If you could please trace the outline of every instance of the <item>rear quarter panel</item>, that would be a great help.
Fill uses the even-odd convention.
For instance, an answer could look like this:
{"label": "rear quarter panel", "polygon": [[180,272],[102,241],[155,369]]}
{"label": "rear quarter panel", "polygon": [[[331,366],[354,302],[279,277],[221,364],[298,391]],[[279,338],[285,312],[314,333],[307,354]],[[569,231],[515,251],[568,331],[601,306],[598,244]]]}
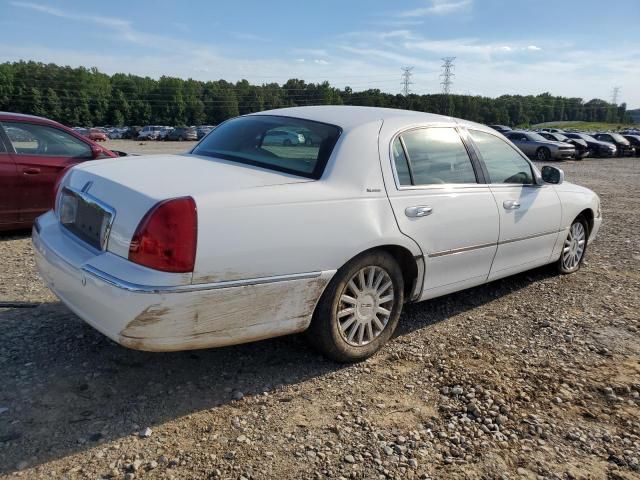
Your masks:
{"label": "rear quarter panel", "polygon": [[375,122],[343,133],[335,148],[320,180],[293,184],[278,185],[219,193],[213,192],[195,197],[198,208],[198,246],[193,283],[224,281],[319,271],[335,270],[363,251],[377,246],[389,244],[404,246],[416,255],[421,254],[416,244],[399,232],[383,185],[378,152],[378,133],[382,122]]}

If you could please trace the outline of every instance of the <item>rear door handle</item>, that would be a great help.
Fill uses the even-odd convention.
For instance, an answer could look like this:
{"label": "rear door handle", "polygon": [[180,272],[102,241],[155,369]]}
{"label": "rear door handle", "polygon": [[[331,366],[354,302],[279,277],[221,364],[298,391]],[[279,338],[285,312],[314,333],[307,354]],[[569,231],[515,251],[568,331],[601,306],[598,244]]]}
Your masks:
{"label": "rear door handle", "polygon": [[23,170],[23,174],[30,175],[38,174],[42,171],[38,168],[27,168]]}
{"label": "rear door handle", "polygon": [[413,206],[405,208],[405,215],[408,217],[422,217],[430,215],[433,211],[433,208],[430,206]]}
{"label": "rear door handle", "polygon": [[519,209],[521,205],[520,204],[520,203],[514,200],[506,200],[503,202],[503,206],[505,210],[510,210]]}

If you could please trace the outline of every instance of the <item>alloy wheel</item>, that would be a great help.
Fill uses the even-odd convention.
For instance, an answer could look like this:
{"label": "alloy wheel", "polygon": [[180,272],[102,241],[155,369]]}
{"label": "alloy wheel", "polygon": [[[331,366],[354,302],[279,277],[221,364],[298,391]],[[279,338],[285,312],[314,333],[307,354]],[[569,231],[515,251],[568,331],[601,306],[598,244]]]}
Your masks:
{"label": "alloy wheel", "polygon": [[562,266],[568,271],[576,269],[580,262],[584,253],[586,238],[586,232],[584,226],[581,222],[575,222],[571,227],[568,235],[564,242],[562,256]]}
{"label": "alloy wheel", "polygon": [[339,332],[345,341],[352,346],[364,346],[375,340],[386,328],[394,306],[394,293],[392,280],[389,275],[384,269],[377,266],[367,266],[355,273],[345,286],[340,296],[336,314]]}

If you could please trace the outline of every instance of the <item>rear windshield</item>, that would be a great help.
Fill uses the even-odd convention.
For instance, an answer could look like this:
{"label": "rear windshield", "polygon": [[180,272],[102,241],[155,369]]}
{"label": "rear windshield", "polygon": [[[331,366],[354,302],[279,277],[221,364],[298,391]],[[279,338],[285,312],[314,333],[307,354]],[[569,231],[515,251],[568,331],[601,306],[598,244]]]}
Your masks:
{"label": "rear windshield", "polygon": [[287,117],[263,115],[252,115],[229,120],[216,128],[190,153],[220,158],[315,179],[320,178],[333,149],[341,133],[341,129],[335,126],[317,122]]}

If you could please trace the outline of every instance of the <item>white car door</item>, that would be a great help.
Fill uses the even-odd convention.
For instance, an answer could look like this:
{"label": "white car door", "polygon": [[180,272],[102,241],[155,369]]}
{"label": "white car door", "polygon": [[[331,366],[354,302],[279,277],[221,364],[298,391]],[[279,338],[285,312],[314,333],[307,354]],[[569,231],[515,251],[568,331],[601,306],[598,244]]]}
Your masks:
{"label": "white car door", "polygon": [[472,159],[456,127],[440,127],[413,128],[403,132],[392,140],[390,153],[394,179],[393,185],[386,187],[400,230],[419,244],[425,258],[425,277],[421,299],[431,298],[482,283],[486,281],[495,252],[498,238],[498,213],[495,201],[488,185],[481,183],[483,178],[479,163]]}
{"label": "white car door", "polygon": [[561,219],[561,206],[559,197],[552,185],[536,183],[534,171],[529,161],[506,141],[496,135],[482,131],[469,129],[469,133],[483,162],[500,215],[500,231],[498,248],[491,270],[489,281],[548,263],[559,234]]}

